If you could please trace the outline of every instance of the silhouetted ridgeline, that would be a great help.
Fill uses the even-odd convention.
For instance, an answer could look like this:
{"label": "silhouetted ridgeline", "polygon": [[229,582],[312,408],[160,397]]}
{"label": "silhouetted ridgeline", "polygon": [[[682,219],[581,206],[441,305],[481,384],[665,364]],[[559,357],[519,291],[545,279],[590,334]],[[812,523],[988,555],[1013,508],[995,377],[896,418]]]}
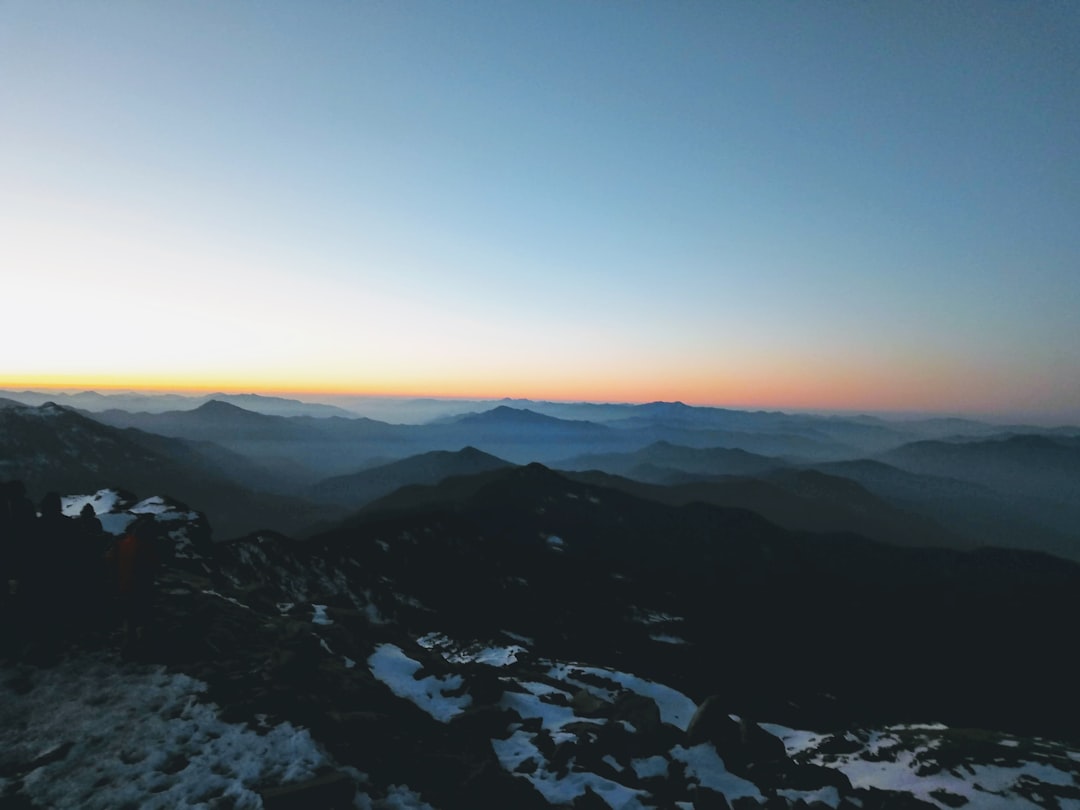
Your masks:
{"label": "silhouetted ridgeline", "polygon": [[[559,468],[621,476],[612,484],[666,503],[704,502],[753,509],[788,529],[851,531],[900,545],[970,548],[988,545],[1027,548],[1080,559],[1080,495],[1077,491],[1077,438],[1065,430],[1046,430],[1039,434],[986,436],[993,426],[958,420],[904,423],[692,408],[673,402],[630,407],[516,402],[481,413],[464,413],[426,425],[394,425],[363,418],[283,416],[248,411],[233,404],[212,400],[184,411],[131,413],[117,410],[80,414],[49,404],[36,409],[9,403],[7,420],[12,420],[0,466],[38,488],[63,489],[123,485],[138,492],[150,485],[206,507],[221,538],[260,526],[302,532],[409,485],[426,484],[493,465],[541,460]],[[894,445],[874,460],[839,440]],[[909,437],[937,431],[961,431],[966,437],[909,443]],[[821,461],[799,455],[808,448],[840,461]],[[595,418],[566,420],[531,408]],[[657,434],[681,436],[686,444],[656,439]],[[271,399],[268,411],[286,407]],[[767,445],[771,455],[750,450]],[[263,405],[260,396],[243,400]]]}

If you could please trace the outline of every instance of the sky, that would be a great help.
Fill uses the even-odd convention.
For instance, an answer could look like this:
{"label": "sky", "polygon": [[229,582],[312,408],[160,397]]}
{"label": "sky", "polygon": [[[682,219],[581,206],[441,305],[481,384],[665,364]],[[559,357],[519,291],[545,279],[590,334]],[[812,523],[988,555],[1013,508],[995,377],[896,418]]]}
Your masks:
{"label": "sky", "polygon": [[140,388],[631,401],[670,400],[737,407],[1014,414],[1080,421],[1080,5],[1064,2],[526,2],[183,2],[0,0],[0,276],[2,284],[0,387]]}

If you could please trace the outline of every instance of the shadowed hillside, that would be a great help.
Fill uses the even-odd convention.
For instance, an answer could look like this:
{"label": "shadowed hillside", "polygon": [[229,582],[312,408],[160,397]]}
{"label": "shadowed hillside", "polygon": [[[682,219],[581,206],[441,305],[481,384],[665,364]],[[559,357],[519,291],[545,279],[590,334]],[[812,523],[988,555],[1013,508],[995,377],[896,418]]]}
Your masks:
{"label": "shadowed hillside", "polygon": [[163,492],[208,514],[216,537],[220,539],[271,526],[287,531],[298,531],[327,516],[327,507],[317,507],[297,497],[255,491],[234,481],[232,474],[258,478],[260,474],[251,463],[215,446],[155,436],[133,429],[117,430],[50,403],[37,407],[15,405],[0,409],[0,479],[21,479],[37,498],[47,491],[71,492],[92,491],[108,486],[135,492]]}

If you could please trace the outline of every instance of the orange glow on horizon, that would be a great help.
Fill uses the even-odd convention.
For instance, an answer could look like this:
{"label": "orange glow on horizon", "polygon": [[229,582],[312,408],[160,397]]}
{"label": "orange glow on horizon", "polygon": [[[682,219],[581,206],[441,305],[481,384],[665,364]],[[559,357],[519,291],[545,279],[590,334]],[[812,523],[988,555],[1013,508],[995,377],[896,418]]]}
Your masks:
{"label": "orange glow on horizon", "polygon": [[632,404],[659,401],[680,401],[690,405],[755,410],[832,411],[944,412],[993,413],[983,398],[981,407],[957,398],[919,396],[915,390],[904,390],[900,380],[891,380],[889,385],[873,385],[864,380],[787,376],[783,382],[760,375],[757,379],[745,377],[723,383],[716,380],[664,380],[645,383],[612,377],[584,382],[553,379],[549,381],[458,379],[438,381],[404,381],[360,384],[338,380],[283,380],[241,376],[225,377],[176,378],[165,375],[92,378],[45,374],[0,380],[1,389],[68,392],[97,391],[102,393],[135,392],[197,396],[217,392],[237,394],[248,393],[296,398],[315,397],[355,397],[496,400],[506,398],[569,402],[627,403]]}

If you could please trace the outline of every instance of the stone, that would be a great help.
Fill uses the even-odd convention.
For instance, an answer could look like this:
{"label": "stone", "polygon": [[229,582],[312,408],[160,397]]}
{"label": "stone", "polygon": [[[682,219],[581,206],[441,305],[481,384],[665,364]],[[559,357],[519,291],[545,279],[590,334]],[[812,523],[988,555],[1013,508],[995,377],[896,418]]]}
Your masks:
{"label": "stone", "polygon": [[353,806],[356,792],[356,785],[349,776],[340,772],[332,772],[302,782],[264,789],[259,791],[265,810],[309,810],[316,807],[322,810],[345,810]]}
{"label": "stone", "polygon": [[725,709],[718,696],[710,696],[698,708],[688,727],[686,734],[689,745],[695,745],[706,742],[711,743],[727,765],[739,767],[751,763],[762,763],[788,760],[785,746],[781,740],[763,729],[756,723],[743,719],[735,719]]}
{"label": "stone", "polygon": [[652,699],[639,695],[630,693],[622,695],[617,701],[612,716],[612,720],[629,722],[641,734],[652,735],[658,732],[661,726],[661,718],[658,706]]}
{"label": "stone", "polygon": [[730,804],[722,793],[698,785],[693,792],[693,810],[731,810]]}
{"label": "stone", "polygon": [[605,715],[611,708],[611,704],[598,697],[586,689],[580,689],[571,697],[571,705],[577,715],[585,717],[596,717]]}

